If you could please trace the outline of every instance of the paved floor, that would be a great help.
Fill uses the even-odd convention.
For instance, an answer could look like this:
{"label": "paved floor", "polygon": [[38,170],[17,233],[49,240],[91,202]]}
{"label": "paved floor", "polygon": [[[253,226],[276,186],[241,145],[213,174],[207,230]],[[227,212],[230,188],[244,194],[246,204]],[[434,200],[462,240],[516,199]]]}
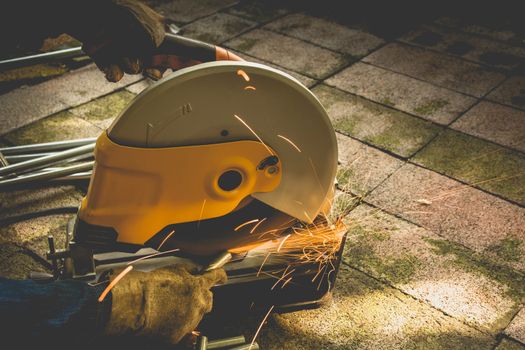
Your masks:
{"label": "paved floor", "polygon": [[[337,133],[340,155],[339,187],[344,195],[354,197],[358,204],[347,219],[349,228],[343,263],[332,298],[323,308],[272,316],[258,339],[263,349],[525,349],[525,96],[525,56],[524,37],[508,28],[493,28],[482,23],[468,23],[445,15],[388,35],[380,35],[362,23],[348,25],[263,1],[205,0],[152,1],[155,7],[182,26],[184,35],[220,44],[238,52],[242,57],[284,70],[312,89],[327,109]],[[105,83],[94,65],[67,72],[55,71],[57,77],[35,85],[18,87],[0,95],[0,144],[13,145],[98,135],[128,102],[149,83],[132,76],[117,84]],[[0,274],[21,278],[27,270],[41,268],[38,256],[44,252],[46,234],[60,235],[67,216],[38,219],[0,228]],[[0,196],[1,217],[48,206],[77,205],[83,190],[67,186],[35,192],[17,192]],[[255,329],[247,327],[247,336]]]}

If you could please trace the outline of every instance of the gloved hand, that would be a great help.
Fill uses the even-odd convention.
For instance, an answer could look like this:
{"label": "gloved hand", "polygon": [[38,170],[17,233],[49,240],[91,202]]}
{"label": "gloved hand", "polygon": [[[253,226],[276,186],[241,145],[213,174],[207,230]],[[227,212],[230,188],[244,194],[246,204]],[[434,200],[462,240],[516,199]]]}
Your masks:
{"label": "gloved hand", "polygon": [[117,82],[123,77],[124,73],[137,74],[143,71],[152,78],[158,79],[162,77],[162,73],[156,69],[144,66],[144,58],[151,54],[153,50],[161,44],[165,35],[164,18],[149,7],[137,0],[101,0],[97,1],[91,1],[86,4],[89,8],[85,16],[94,18],[89,18],[69,24],[69,33],[83,43],[83,51],[88,54],[105,74],[107,79],[112,82]]}
{"label": "gloved hand", "polygon": [[[214,285],[226,282],[227,277],[223,269],[218,269],[196,276],[196,267],[178,265],[172,267],[164,268],[150,272],[131,271],[120,280],[112,290],[112,303],[110,319],[107,326],[106,331],[109,335],[136,335],[154,337],[175,344],[196,328],[205,313],[211,312],[212,306],[212,293],[209,289]],[[115,272],[112,277],[117,276],[119,272]]]}

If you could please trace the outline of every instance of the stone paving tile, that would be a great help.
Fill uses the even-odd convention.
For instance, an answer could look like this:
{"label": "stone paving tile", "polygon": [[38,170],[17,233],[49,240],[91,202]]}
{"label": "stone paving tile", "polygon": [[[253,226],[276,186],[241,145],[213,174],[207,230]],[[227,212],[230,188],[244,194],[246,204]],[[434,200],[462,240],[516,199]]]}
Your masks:
{"label": "stone paving tile", "polygon": [[488,99],[499,102],[516,107],[520,108],[525,109],[525,76],[520,75],[518,76],[512,76],[487,96],[487,100]]}
{"label": "stone paving tile", "polygon": [[[35,188],[24,190],[5,192],[0,193],[0,218],[4,218],[45,209],[67,206],[78,206],[82,197],[81,193],[73,187],[69,186]],[[47,236],[51,234],[56,238],[58,248],[62,248],[65,240],[65,226],[67,222],[73,215],[67,214],[36,218],[0,227],[0,244],[12,242],[22,244],[41,256],[43,256],[47,248]]]}
{"label": "stone paving tile", "polygon": [[79,138],[98,137],[102,131],[97,127],[67,111],[64,111],[43,119],[42,119],[6,134],[4,138],[13,145],[20,145],[45,142],[66,140]]}
{"label": "stone paving tile", "polygon": [[424,49],[399,43],[390,43],[363,59],[363,61],[397,72],[401,73],[444,87],[478,97],[482,97],[506,78],[503,74],[488,70],[481,66],[458,58]]}
{"label": "stone paving tile", "polygon": [[67,108],[84,103],[130,84],[140,79],[140,75],[127,75],[118,83],[110,83],[106,81],[102,73],[92,64],[56,78],[34,86],[20,88],[0,96],[0,135]]}
{"label": "stone paving tile", "polygon": [[280,0],[247,0],[241,1],[237,4],[226,9],[226,12],[235,15],[246,18],[253,21],[257,21],[259,23],[264,23],[281,16],[285,15],[289,11],[282,5],[286,5],[286,1]]}
{"label": "stone paving tile", "polygon": [[313,45],[297,39],[289,37],[269,31],[260,29],[255,29],[229,41],[225,45],[229,47],[256,57],[279,65],[286,68],[314,78],[321,79],[340,68],[349,63],[349,59],[339,54]]}
{"label": "stone paving tile", "polygon": [[328,84],[375,101],[441,124],[448,124],[456,118],[475,102],[475,99],[449,90],[371,65],[362,63],[357,63],[324,81]]}
{"label": "stone paving tile", "polygon": [[525,155],[477,138],[451,130],[447,130],[414,156],[414,162],[421,164],[428,168],[475,185],[486,190],[525,205]]}
{"label": "stone paving tile", "polygon": [[363,196],[378,185],[399,168],[402,166],[403,162],[387,154],[341,134],[337,134],[340,167],[337,178],[339,187],[355,194]]}
{"label": "stone paving tile", "polygon": [[256,22],[245,19],[225,13],[218,13],[191,23],[181,28],[180,34],[192,38],[213,44],[219,44],[255,26]]}
{"label": "stone paving tile", "polygon": [[150,0],[149,2],[152,7],[166,17],[179,23],[187,23],[199,18],[207,16],[229,6],[233,5],[239,1],[237,0],[201,0],[197,1],[193,0],[180,0],[166,1]]}
{"label": "stone paving tile", "polygon": [[453,317],[469,324],[476,328],[493,333],[497,333],[507,326],[521,303],[521,299],[525,294],[525,276],[521,276],[510,268],[503,269],[499,266],[493,271],[494,266],[472,256],[473,252],[447,241],[427,230],[366,205],[360,205],[347,216],[349,230],[345,247],[344,262],[392,285],[405,293],[425,302]]}
{"label": "stone paving tile", "polygon": [[432,123],[383,106],[325,85],[319,85],[312,90],[325,107],[336,130],[405,157],[410,157],[438,133],[442,129]]}
{"label": "stone paving tile", "polygon": [[70,113],[79,117],[101,129],[107,129],[118,115],[122,112],[135,96],[135,95],[127,91],[120,91],[92,101],[88,103],[69,110]]}
{"label": "stone paving tile", "polygon": [[305,76],[301,74],[287,69],[271,63],[267,61],[233,50],[233,52],[245,60],[251,62],[259,63],[275,68],[284,72],[290,75],[295,78],[300,82],[307,87],[311,87],[316,84],[318,81],[309,77]]}
{"label": "stone paving tile", "polygon": [[509,29],[501,28],[491,28],[488,26],[484,26],[479,23],[469,23],[469,21],[463,21],[459,18],[447,17],[440,17],[434,22],[447,27],[455,28],[468,33],[475,34],[491,38],[496,40],[508,42],[509,44],[518,46],[523,44],[523,40],[525,37],[521,36],[517,33]]}
{"label": "stone paving tile", "polygon": [[479,253],[483,253],[494,261],[520,270],[525,272],[525,209],[436,173],[411,164],[406,164],[378,187],[366,198],[367,202],[371,203],[392,213],[424,227],[437,234],[451,241],[465,246]]}
{"label": "stone paving tile", "polygon": [[521,310],[514,318],[508,327],[505,331],[505,334],[525,344],[525,307],[521,309]]}
{"label": "stone paving tile", "polygon": [[515,341],[503,338],[501,342],[495,349],[496,350],[525,350],[525,345],[521,345],[521,344]]}
{"label": "stone paving tile", "polygon": [[343,265],[340,270],[333,294],[333,299],[320,308],[273,316],[268,325],[262,331],[257,340],[263,349],[411,349],[492,349],[495,342],[491,337],[474,329],[443,313],[400,292]]}
{"label": "stone paving tile", "polygon": [[495,67],[507,69],[523,68],[525,56],[525,48],[521,47],[510,46],[499,42],[474,36],[475,35],[465,34],[454,30],[432,25],[425,25],[406,34],[400,39],[403,41],[459,56],[474,61]]}
{"label": "stone paving tile", "polygon": [[525,111],[515,109],[490,102],[482,101],[467,112],[451,125],[451,128],[462,131],[468,134],[480,137],[521,151],[525,153]]}
{"label": "stone paving tile", "polygon": [[136,95],[140,93],[145,89],[154,83],[154,81],[150,79],[144,79],[140,81],[130,85],[124,89]]}
{"label": "stone paving tile", "polygon": [[303,14],[292,14],[285,17],[281,18],[266,25],[265,28],[271,29],[306,41],[312,42],[320,46],[336,51],[356,57],[361,57],[366,55],[384,42],[383,40],[371,34],[344,26],[325,19],[313,17]]}

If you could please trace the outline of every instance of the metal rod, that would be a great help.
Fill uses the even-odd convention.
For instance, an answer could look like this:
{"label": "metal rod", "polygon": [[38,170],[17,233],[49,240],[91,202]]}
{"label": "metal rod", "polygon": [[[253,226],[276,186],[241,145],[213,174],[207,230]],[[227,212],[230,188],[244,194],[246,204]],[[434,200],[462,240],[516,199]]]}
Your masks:
{"label": "metal rod", "polygon": [[81,47],[75,47],[59,50],[38,54],[8,59],[2,60],[0,62],[0,70],[4,70],[23,67],[42,63],[46,63],[54,61],[59,59],[72,58],[83,56],[86,56]]}
{"label": "metal rod", "polygon": [[50,155],[55,154],[54,152],[52,153],[44,153],[24,154],[19,154],[15,155],[5,156],[5,159],[11,164],[19,163],[25,161],[41,157]]}
{"label": "metal rod", "polygon": [[13,186],[24,184],[43,182],[49,180],[59,178],[77,173],[91,170],[94,164],[94,161],[84,163],[72,165],[68,167],[60,168],[62,169],[51,170],[47,172],[36,173],[25,176],[21,176],[13,178],[0,181],[0,190],[8,189]]}
{"label": "metal rod", "polygon": [[259,350],[259,346],[257,342],[254,342],[252,346],[250,343],[245,344],[230,348],[227,350]]}
{"label": "metal rod", "polygon": [[43,152],[58,151],[81,146],[88,144],[95,143],[97,138],[83,138],[85,139],[80,139],[61,141],[34,144],[1,148],[0,147],[0,151],[4,156]]}
{"label": "metal rod", "polygon": [[246,340],[244,336],[242,335],[240,336],[239,336],[228,338],[212,340],[208,341],[208,345],[207,349],[215,349],[234,346],[239,345],[245,344]]}
{"label": "metal rod", "polygon": [[95,144],[88,144],[82,146],[55,153],[55,154],[34,159],[6,166],[0,168],[0,176],[3,176],[20,172],[30,169],[33,169],[43,165],[55,164],[59,161],[79,156],[92,152],[95,148]]}
{"label": "metal rod", "polygon": [[214,259],[204,268],[202,272],[208,272],[218,268],[222,267],[232,259],[232,254],[227,251],[224,252],[220,254]]}

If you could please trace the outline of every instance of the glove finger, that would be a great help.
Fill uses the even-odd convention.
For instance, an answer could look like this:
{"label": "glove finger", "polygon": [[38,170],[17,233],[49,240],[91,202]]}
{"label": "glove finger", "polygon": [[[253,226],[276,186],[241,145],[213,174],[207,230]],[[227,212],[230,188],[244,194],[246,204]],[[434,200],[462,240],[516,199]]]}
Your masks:
{"label": "glove finger", "polygon": [[142,71],[142,67],[143,65],[141,60],[137,58],[133,57],[123,57],[122,60],[122,69],[123,67],[125,73],[130,74],[137,74],[141,72]]}
{"label": "glove finger", "polygon": [[164,73],[166,69],[161,69],[149,67],[149,68],[144,69],[144,75],[154,80],[158,80],[162,78],[163,74]]}
{"label": "glove finger", "polygon": [[203,284],[206,288],[207,289],[209,289],[215,285],[220,284],[224,284],[227,280],[227,276],[225,270],[221,268],[222,269],[217,269],[204,273],[200,278]]}
{"label": "glove finger", "polygon": [[121,80],[124,75],[124,73],[122,69],[119,65],[115,64],[110,64],[101,68],[101,69],[104,73],[107,80],[111,82],[117,82]]}

